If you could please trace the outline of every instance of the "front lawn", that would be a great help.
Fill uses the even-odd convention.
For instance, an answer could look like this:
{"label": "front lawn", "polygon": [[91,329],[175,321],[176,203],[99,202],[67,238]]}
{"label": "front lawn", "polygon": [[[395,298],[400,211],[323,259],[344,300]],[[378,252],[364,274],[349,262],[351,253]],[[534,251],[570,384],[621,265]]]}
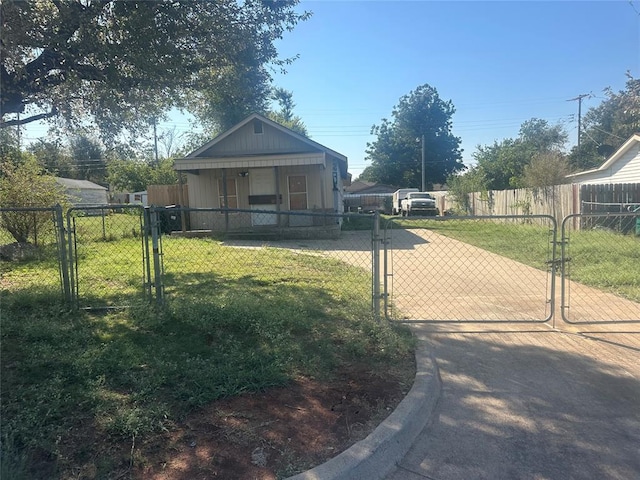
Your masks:
{"label": "front lawn", "polygon": [[[130,468],[144,461],[134,448],[155,434],[170,431],[186,416],[217,400],[248,392],[259,392],[304,377],[329,381],[345,366],[364,363],[373,371],[401,371],[412,351],[412,337],[406,329],[379,322],[370,316],[370,279],[367,272],[320,256],[271,249],[237,250],[210,240],[182,240],[202,254],[178,259],[171,256],[171,244],[166,244],[167,304],[159,309],[142,302],[132,292],[130,309],[100,313],[71,311],[48,296],[30,293],[30,285],[18,285],[21,277],[13,275],[11,287],[1,291],[1,403],[2,478],[69,478],[90,470],[95,478],[108,478],[122,467],[123,459],[109,453],[124,441],[131,446]],[[87,249],[82,264],[96,276],[111,276],[109,264],[98,250]],[[140,248],[134,239],[108,240],[107,245],[120,251]],[[32,273],[49,266],[35,261],[20,264],[21,271]],[[101,290],[93,290],[92,295],[101,296]]]}

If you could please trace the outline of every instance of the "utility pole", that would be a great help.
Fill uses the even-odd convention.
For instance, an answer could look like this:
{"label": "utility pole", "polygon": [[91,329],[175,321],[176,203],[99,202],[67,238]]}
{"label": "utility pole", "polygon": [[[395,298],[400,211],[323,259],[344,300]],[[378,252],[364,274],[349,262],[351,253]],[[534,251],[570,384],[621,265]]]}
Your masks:
{"label": "utility pole", "polygon": [[156,121],[156,117],[154,116],[152,120],[153,122],[153,127],[154,143],[155,163],[157,167],[159,163],[158,158],[158,146],[157,142]]}
{"label": "utility pole", "polygon": [[581,133],[581,109],[582,99],[586,97],[590,97],[592,94],[581,94],[574,98],[567,100],[568,101],[578,101],[578,130],[577,151],[577,155],[579,161],[580,155]]}
{"label": "utility pole", "polygon": [[422,134],[421,139],[421,159],[422,181],[422,186],[421,191],[424,192],[426,191],[426,182],[425,161],[425,136],[426,135]]}
{"label": "utility pole", "polygon": [[21,150],[21,135],[20,118],[20,114],[18,111],[17,116],[17,122],[18,120],[17,127],[17,134],[18,150]]}

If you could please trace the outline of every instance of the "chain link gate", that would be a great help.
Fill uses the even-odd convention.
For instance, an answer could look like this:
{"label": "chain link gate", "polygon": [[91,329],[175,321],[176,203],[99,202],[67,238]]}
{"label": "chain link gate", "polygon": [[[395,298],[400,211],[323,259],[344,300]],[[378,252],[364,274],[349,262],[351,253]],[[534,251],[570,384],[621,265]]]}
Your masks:
{"label": "chain link gate", "polygon": [[[449,217],[401,219],[393,218],[384,226],[384,284],[385,314],[388,319],[412,321],[459,322],[546,322],[553,318],[555,301],[556,241],[557,224],[552,216],[527,215],[523,216]],[[507,251],[510,258],[492,251]]]}
{"label": "chain link gate", "polygon": [[640,212],[632,211],[628,213],[577,214],[566,216],[562,223],[561,255],[560,262],[562,275],[561,298],[562,319],[567,323],[578,324],[613,323],[640,323],[640,298],[637,291],[640,280]]}
{"label": "chain link gate", "polygon": [[67,228],[70,269],[71,300],[77,308],[95,309],[122,308],[141,301],[151,300],[151,269],[149,259],[149,230],[144,208],[139,205],[107,205],[71,208],[67,213]]}

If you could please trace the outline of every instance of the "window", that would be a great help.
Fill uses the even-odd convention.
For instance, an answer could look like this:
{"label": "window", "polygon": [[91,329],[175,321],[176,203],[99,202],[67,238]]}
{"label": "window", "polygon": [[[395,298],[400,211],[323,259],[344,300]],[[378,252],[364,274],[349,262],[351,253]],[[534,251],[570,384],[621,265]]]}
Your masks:
{"label": "window", "polygon": [[289,202],[289,210],[307,210],[307,193],[306,176],[302,175],[288,176]]}
{"label": "window", "polygon": [[253,123],[254,130],[254,134],[262,134],[263,132],[263,125],[261,121],[257,120],[256,119]]}
{"label": "window", "polygon": [[236,179],[232,178],[231,179],[227,178],[226,180],[227,196],[227,203],[225,206],[224,195],[224,186],[223,179],[219,177],[218,182],[219,198],[219,202],[220,208],[229,208],[236,209],[238,208],[237,195],[236,183]]}

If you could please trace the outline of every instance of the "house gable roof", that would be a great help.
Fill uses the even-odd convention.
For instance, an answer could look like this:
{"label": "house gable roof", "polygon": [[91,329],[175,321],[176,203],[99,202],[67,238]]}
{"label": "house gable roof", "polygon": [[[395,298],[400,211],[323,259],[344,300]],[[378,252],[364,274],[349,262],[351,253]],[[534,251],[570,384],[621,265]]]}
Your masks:
{"label": "house gable roof", "polygon": [[254,113],[243,120],[228,130],[220,134],[204,145],[186,156],[185,158],[203,157],[206,152],[210,151],[215,147],[220,144],[255,120],[259,120],[270,127],[286,135],[301,145],[305,146],[308,149],[323,152],[343,162],[344,162],[346,171],[347,157],[296,132],[275,122],[268,118],[260,114]]}
{"label": "house gable roof", "polygon": [[87,180],[82,180],[72,179],[60,177],[54,177],[58,183],[66,188],[72,189],[93,190],[107,190],[107,188]]}
{"label": "house gable roof", "polygon": [[568,175],[567,178],[574,179],[579,179],[580,176],[591,174],[598,172],[604,171],[610,168],[628,152],[633,147],[640,142],[640,133],[637,133],[632,136],[598,168],[593,169]]}

